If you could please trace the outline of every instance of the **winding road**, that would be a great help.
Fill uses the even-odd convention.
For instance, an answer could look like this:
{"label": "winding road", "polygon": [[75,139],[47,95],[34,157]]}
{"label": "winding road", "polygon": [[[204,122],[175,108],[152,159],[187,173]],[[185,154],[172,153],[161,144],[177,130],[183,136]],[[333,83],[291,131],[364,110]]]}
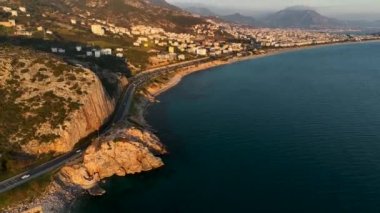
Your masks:
{"label": "winding road", "polygon": [[[174,72],[178,69],[181,68],[207,62],[214,60],[208,57],[189,61],[183,62],[145,71],[129,79],[130,83],[121,96],[113,114],[110,119],[99,131],[99,136],[109,131],[116,125],[126,121],[131,107],[134,95],[137,89],[144,84],[160,76]],[[84,150],[88,147],[90,143],[86,143],[70,152],[60,156],[48,162],[26,171],[8,179],[0,182],[0,193],[4,193],[21,185],[45,174],[60,168],[69,162],[82,156]]]}

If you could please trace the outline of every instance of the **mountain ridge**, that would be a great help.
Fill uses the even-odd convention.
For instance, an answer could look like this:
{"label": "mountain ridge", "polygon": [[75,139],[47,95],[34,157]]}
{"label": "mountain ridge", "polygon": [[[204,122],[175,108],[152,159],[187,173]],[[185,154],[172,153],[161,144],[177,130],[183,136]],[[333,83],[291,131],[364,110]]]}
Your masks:
{"label": "mountain ridge", "polygon": [[204,7],[200,7],[192,6],[190,7],[185,7],[184,10],[191,12],[198,15],[205,16],[218,16],[218,15],[209,9]]}
{"label": "mountain ridge", "polygon": [[[343,21],[333,18],[328,17],[321,14],[311,7],[300,5],[295,6],[291,6],[279,11],[268,14],[264,16],[256,16],[244,14],[238,12],[225,15],[214,15],[214,16],[230,23],[246,25],[257,27],[284,28],[302,28],[306,29],[315,28],[331,28],[356,27],[360,27],[361,25],[352,25],[356,22]],[[204,15],[203,13],[195,11],[193,7],[187,6],[189,7],[181,7],[184,9],[189,11],[194,12],[200,15]],[[202,6],[198,6],[195,8],[199,11],[211,11],[206,7]],[[367,25],[372,26],[371,23]]]}
{"label": "mountain ridge", "polygon": [[327,17],[320,14],[314,10],[306,9],[302,10],[298,9],[287,8],[287,9],[282,10],[271,15],[265,18],[264,22],[263,20],[264,25],[271,27],[292,28],[331,28],[340,27],[344,26],[343,22],[338,20]]}
{"label": "mountain ridge", "polygon": [[239,13],[237,13],[233,14],[224,16],[219,16],[219,18],[225,21],[226,21],[237,24],[252,26],[256,26],[260,25],[258,21],[254,18],[249,16],[245,16]]}

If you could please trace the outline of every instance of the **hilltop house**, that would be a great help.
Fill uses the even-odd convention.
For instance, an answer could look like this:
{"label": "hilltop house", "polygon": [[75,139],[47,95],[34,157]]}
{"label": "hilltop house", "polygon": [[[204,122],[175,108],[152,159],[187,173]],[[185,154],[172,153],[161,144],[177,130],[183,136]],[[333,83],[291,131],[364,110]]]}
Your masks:
{"label": "hilltop house", "polygon": [[91,25],[91,29],[92,33],[96,35],[102,36],[106,33],[105,32],[104,28],[100,25],[96,25],[98,24],[94,25]]}
{"label": "hilltop house", "polygon": [[6,12],[10,13],[12,10],[12,8],[6,7],[2,7],[3,11]]}
{"label": "hilltop house", "polygon": [[26,13],[26,8],[24,7],[19,7],[19,9],[21,12]]}
{"label": "hilltop house", "polygon": [[17,10],[11,10],[10,14],[11,12],[11,16],[13,16],[17,17],[18,15],[18,14]]}

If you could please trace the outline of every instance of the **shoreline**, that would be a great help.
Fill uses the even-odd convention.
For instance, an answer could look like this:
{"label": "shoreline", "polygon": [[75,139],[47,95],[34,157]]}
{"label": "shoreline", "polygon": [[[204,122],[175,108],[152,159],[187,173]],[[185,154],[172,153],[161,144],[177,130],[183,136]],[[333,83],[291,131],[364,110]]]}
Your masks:
{"label": "shoreline", "polygon": [[[297,47],[272,49],[268,49],[266,53],[239,57],[236,56],[225,61],[219,59],[212,61],[179,69],[171,75],[164,76],[165,80],[161,82],[152,82],[143,87],[143,91],[136,92],[135,99],[139,99],[139,101],[133,103],[137,110],[132,116],[137,122],[139,124],[146,128],[151,128],[145,119],[150,106],[158,102],[157,97],[172,88],[173,88],[179,84],[183,78],[194,73],[211,69],[221,66],[237,63],[245,61],[258,59],[277,55],[285,53],[293,52],[317,48],[341,45],[360,44],[376,42],[380,42],[380,40],[369,40],[371,41],[353,42],[345,42],[326,44]],[[48,189],[42,196],[36,199],[36,201],[29,204],[23,203],[18,206],[20,208],[14,207],[6,210],[9,212],[19,212],[19,210],[26,210],[30,207],[43,206],[49,206],[50,209],[53,209],[57,212],[71,210],[72,206],[71,206],[76,200],[81,198],[85,191],[72,186],[65,190],[66,186],[57,185],[56,183],[52,183],[53,187]],[[55,204],[47,205],[51,201]]]}
{"label": "shoreline", "polygon": [[300,51],[318,48],[346,45],[350,45],[380,42],[380,39],[375,39],[377,40],[357,41],[341,42],[325,44],[295,47],[272,49],[265,50],[265,53],[239,57],[236,56],[226,61],[223,61],[219,59],[211,62],[207,62],[196,66],[192,66],[184,68],[177,70],[173,76],[169,77],[169,80],[165,82],[158,85],[153,85],[156,83],[152,83],[146,86],[148,94],[142,94],[145,98],[145,100],[140,98],[140,102],[136,104],[137,109],[137,113],[136,118],[138,122],[147,127],[151,126],[146,122],[145,117],[149,107],[153,104],[157,102],[157,97],[163,93],[178,85],[183,78],[194,73],[207,70],[221,66],[252,60],[273,56],[281,54]]}

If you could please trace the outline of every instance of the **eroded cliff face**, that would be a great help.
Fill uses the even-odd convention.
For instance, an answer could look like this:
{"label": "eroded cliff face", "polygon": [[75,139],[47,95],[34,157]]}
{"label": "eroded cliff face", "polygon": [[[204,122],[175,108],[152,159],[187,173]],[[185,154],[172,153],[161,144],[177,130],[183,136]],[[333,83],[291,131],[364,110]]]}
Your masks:
{"label": "eroded cliff face", "polygon": [[[92,71],[81,66],[71,65],[60,57],[46,53],[9,45],[1,45],[0,50],[0,128],[0,153],[17,152],[21,151],[35,155],[46,153],[64,153],[70,151],[80,139],[99,129],[102,124],[107,120],[114,110],[116,97],[120,92],[116,92],[112,98],[108,95],[97,75]],[[120,76],[115,78],[117,82],[114,84],[117,91],[119,85],[124,83],[117,81]]]}
{"label": "eroded cliff face", "polygon": [[52,152],[59,153],[70,152],[78,141],[99,129],[107,120],[113,112],[115,105],[115,100],[111,99],[105,91],[99,79],[94,74],[94,80],[90,87],[86,91],[87,94],[80,99],[81,105],[78,110],[74,111],[64,123],[65,129],[62,128],[55,130],[55,134],[60,135],[57,139],[48,143],[41,143],[37,140],[33,140],[23,146],[23,150],[29,153],[35,154],[39,154]]}
{"label": "eroded cliff face", "polygon": [[166,150],[157,137],[152,133],[146,130],[141,130],[134,128],[130,128],[126,129],[118,129],[114,130],[108,135],[94,142],[85,152],[82,163],[64,167],[61,171],[60,177],[63,181],[72,183],[80,186],[85,189],[89,189],[97,185],[100,180],[113,176],[113,175],[122,176],[148,171],[158,168],[164,165],[161,159],[154,154],[165,154]]}

